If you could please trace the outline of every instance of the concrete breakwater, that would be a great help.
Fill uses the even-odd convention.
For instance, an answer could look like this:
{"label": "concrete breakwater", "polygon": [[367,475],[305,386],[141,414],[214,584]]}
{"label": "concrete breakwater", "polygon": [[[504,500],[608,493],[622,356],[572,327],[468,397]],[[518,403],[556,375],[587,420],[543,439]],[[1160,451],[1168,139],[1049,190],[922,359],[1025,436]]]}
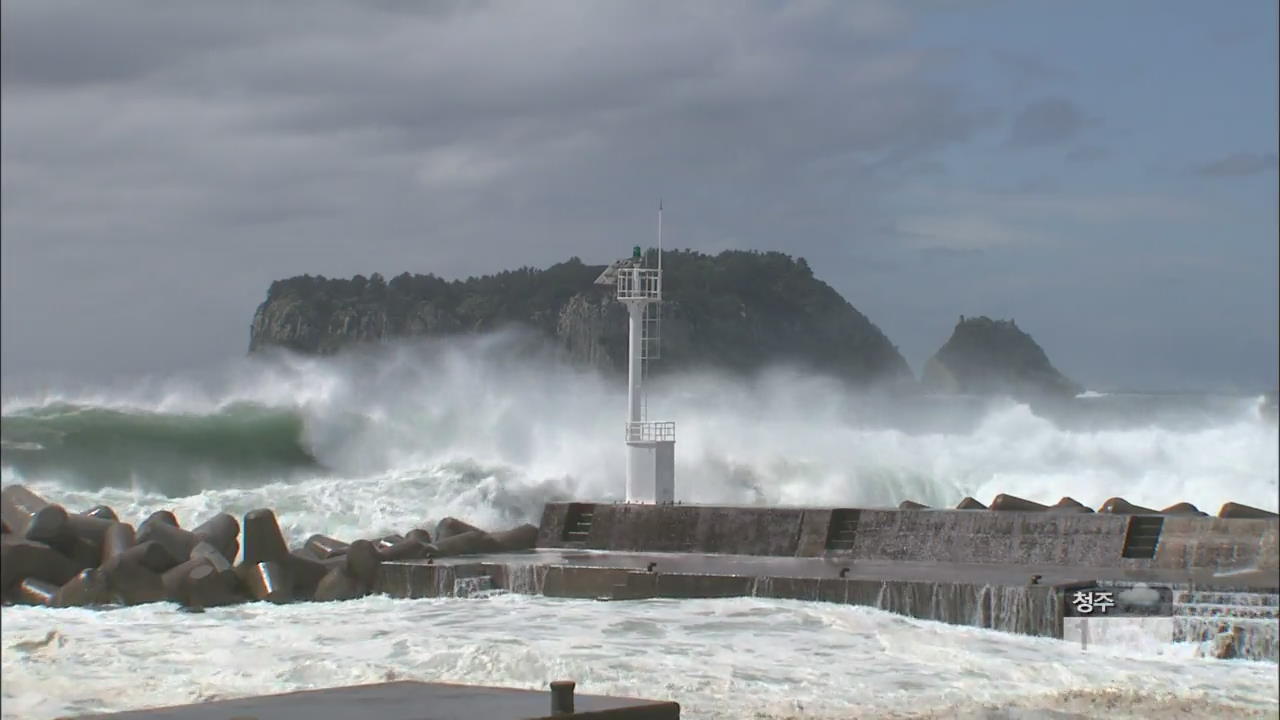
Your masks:
{"label": "concrete breakwater", "polygon": [[533,548],[538,528],[528,524],[505,532],[489,533],[452,518],[445,518],[432,533],[418,527],[400,535],[346,542],[314,534],[300,548],[288,548],[272,509],[254,509],[239,519],[222,512],[190,530],[182,528],[171,512],[158,511],[135,526],[121,521],[111,508],[99,506],[75,515],[17,484],[0,491],[0,519],[3,523],[0,545],[0,586],[5,602],[57,606],[127,605],[171,600],[194,610],[258,599],[272,602],[345,600],[369,595],[377,582],[380,566],[387,562],[480,553],[507,552]]}
{"label": "concrete breakwater", "polygon": [[905,501],[899,509],[857,508],[784,508],[584,503],[549,503],[545,507],[538,538],[538,547],[638,552],[680,552],[790,557],[840,557],[855,561],[959,563],[1085,568],[1161,569],[1194,575],[1257,572],[1274,574],[1280,563],[1280,515],[1234,503],[1225,504],[1217,517],[1209,517],[1185,502],[1157,512],[1113,497],[1095,511],[1067,497],[1051,507],[1008,495],[997,495],[989,507],[967,497],[956,510],[933,509]]}
{"label": "concrete breakwater", "polygon": [[820,561],[807,563],[775,559],[688,554],[584,553],[541,550],[529,553],[472,558],[458,557],[433,562],[409,561],[383,564],[375,591],[399,598],[464,597],[502,592],[599,601],[625,601],[660,598],[675,599],[753,597],[864,605],[912,617],[1031,635],[1060,636],[1060,610],[1055,586],[1000,581],[989,572],[967,580],[959,572],[945,577],[918,572],[898,572],[882,566],[853,569]]}
{"label": "concrete breakwater", "polygon": [[602,503],[550,503],[545,507],[535,553],[433,562],[409,561],[384,564],[377,590],[398,597],[464,596],[492,590],[605,600],[755,596],[866,605],[922,619],[1062,638],[1067,594],[1079,588],[1103,585],[1120,590],[1155,584],[1177,592],[1172,617],[1174,640],[1204,641],[1207,651],[1219,656],[1277,660],[1277,589],[1280,585],[1277,540],[1280,519],[1273,513],[1228,502],[1215,518],[1181,503],[1159,512],[1114,498],[1095,511],[1067,498],[1051,507],[1003,494],[987,506],[970,498],[957,510],[936,510],[905,502],[901,509],[731,507]]}
{"label": "concrete breakwater", "polygon": [[239,520],[222,513],[187,531],[169,513],[157,512],[133,529],[104,507],[73,516],[18,485],[0,494],[3,525],[3,586],[6,601],[58,605],[132,604],[168,599],[196,609],[246,600],[336,600],[378,593],[404,598],[477,595],[497,591],[612,601],[658,598],[763,597],[864,605],[918,618],[1062,639],[1068,593],[1083,587],[1135,588],[1146,584],[1167,587],[1176,597],[1171,614],[1175,639],[1204,642],[1216,656],[1277,660],[1280,518],[1267,511],[1229,503],[1213,518],[1182,503],[1158,512],[1114,498],[1095,511],[1067,498],[1051,507],[1002,494],[988,506],[969,498],[956,510],[937,510],[906,502],[900,509],[739,507],[563,502],[546,504],[541,523],[492,534],[448,517],[434,529],[346,543],[316,534],[299,548],[287,548],[271,510],[253,510]]}

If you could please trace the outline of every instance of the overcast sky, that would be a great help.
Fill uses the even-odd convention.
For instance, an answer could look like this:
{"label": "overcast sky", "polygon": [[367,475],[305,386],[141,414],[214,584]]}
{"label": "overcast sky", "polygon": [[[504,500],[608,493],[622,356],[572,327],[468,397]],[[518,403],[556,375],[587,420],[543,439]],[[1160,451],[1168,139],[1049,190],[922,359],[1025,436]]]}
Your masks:
{"label": "overcast sky", "polygon": [[602,265],[653,239],[656,198],[665,198],[666,243],[711,252],[729,248],[777,249],[798,256],[884,330],[916,369],[946,340],[959,314],[1015,317],[1065,373],[1093,388],[1258,388],[1277,383],[1277,3],[1273,0],[802,2],[171,2],[4,0],[2,14],[2,369],[7,390],[50,375],[92,380],[212,365],[246,353],[250,316],[272,280],[291,275],[422,272],[458,277],[580,257]]}

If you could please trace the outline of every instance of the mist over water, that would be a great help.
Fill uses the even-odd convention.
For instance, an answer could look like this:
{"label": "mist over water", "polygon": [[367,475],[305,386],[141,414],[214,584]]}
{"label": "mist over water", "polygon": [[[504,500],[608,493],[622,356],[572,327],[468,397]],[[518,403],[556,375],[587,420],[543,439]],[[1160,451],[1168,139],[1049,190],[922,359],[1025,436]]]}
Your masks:
{"label": "mist over water", "polygon": [[[450,514],[498,525],[536,520],[546,500],[574,498],[618,500],[623,490],[622,420],[625,415],[625,380],[571,367],[549,345],[523,332],[509,332],[392,346],[325,359],[284,354],[246,359],[215,377],[174,377],[117,390],[5,399],[3,426],[4,482],[24,481],[74,508],[109,501],[123,510],[172,507],[190,519],[225,508],[233,512],[271,505],[296,532],[359,533],[405,528]],[[1095,507],[1112,495],[1157,508],[1186,500],[1212,513],[1226,500],[1277,509],[1277,428],[1252,397],[1095,395],[1034,407],[1011,400],[897,395],[851,388],[836,380],[781,367],[747,378],[700,373],[658,375],[651,384],[650,417],[677,422],[677,498],[683,502],[839,506],[891,506],[907,498],[945,508],[969,494],[985,502],[1001,491],[1049,504],[1066,494]]]}
{"label": "mist over water", "polygon": [[[1144,717],[1166,709],[1242,717],[1274,711],[1275,666],[1198,660],[1187,647],[1157,649],[1130,656],[1083,656],[1067,643],[910,620],[863,608],[749,599],[599,603],[511,597],[492,600],[397,601],[378,597],[327,607],[247,605],[187,617],[166,604],[99,612],[7,606],[3,613],[4,717],[45,717],[393,679],[458,681],[536,688],[555,677],[575,677],[581,691],[676,699],[693,718],[898,716],[899,709],[983,713],[986,705],[1027,707],[1029,715],[1074,704],[1087,714],[1103,704],[1114,717]],[[3,483],[21,482],[75,511],[105,502],[134,523],[156,509],[173,509],[185,526],[217,513],[274,507],[291,544],[319,531],[347,540],[426,526],[449,514],[495,530],[538,518],[545,500],[574,498],[618,500],[623,490],[625,380],[571,368],[553,348],[525,333],[513,332],[385,347],[327,359],[281,354],[248,358],[215,375],[167,377],[128,387],[5,398],[2,427]],[[1212,513],[1227,499],[1276,510],[1277,428],[1252,397],[1101,395],[1033,407],[1006,399],[906,396],[851,387],[792,368],[777,368],[746,379],[705,373],[659,375],[652,384],[651,419],[677,422],[677,498],[683,502],[887,506],[908,498],[939,507],[1005,492],[1048,503],[1068,494],[1094,507],[1113,495],[1160,508],[1185,499]],[[143,686],[121,690],[126,677],[155,678]],[[512,614],[537,632],[511,633]],[[199,672],[153,673],[156,665]]]}

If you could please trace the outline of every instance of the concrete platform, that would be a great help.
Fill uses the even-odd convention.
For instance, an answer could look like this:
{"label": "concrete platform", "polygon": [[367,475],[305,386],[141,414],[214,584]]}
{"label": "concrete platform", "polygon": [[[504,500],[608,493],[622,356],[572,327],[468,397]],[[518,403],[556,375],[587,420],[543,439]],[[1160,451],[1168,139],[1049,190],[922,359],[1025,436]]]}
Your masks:
{"label": "concrete platform", "polygon": [[944,563],[939,562],[860,560],[838,556],[816,557],[788,557],[702,553],[627,552],[562,549],[539,549],[528,552],[466,556],[428,560],[402,561],[388,565],[443,566],[488,565],[614,569],[651,572],[666,574],[735,576],[756,578],[835,579],[1004,585],[1027,585],[1037,575],[1039,584],[1050,585],[1099,580],[1107,580],[1170,584],[1190,584],[1207,588],[1274,590],[1280,586],[1280,569],[1222,572],[1209,568],[1075,567],[1045,564]]}
{"label": "concrete platform", "polygon": [[579,694],[574,695],[574,714],[551,716],[550,692],[448,684],[403,681],[370,685],[352,686],[102,715],[82,716],[79,720],[309,720],[352,720],[358,718],[373,720],[520,720],[545,718],[587,720],[679,720],[680,708],[677,703]]}
{"label": "concrete platform", "polygon": [[[765,597],[869,606],[912,617],[1023,634],[1063,638],[1066,596],[1072,589],[1097,584],[1124,587],[1139,583],[1167,586],[1177,591],[1179,640],[1204,640],[1223,630],[1240,633],[1249,658],[1277,660],[1280,637],[1276,620],[1258,622],[1256,607],[1276,606],[1280,570],[1222,571],[1209,568],[1113,567],[1067,567],[1056,565],[860,561],[847,557],[781,557],[695,553],[653,553],[543,549],[527,552],[383,563],[375,590],[399,598],[465,596],[500,591],[557,597],[616,601],[661,598]],[[1228,603],[1220,601],[1225,594],[1237,598]]]}

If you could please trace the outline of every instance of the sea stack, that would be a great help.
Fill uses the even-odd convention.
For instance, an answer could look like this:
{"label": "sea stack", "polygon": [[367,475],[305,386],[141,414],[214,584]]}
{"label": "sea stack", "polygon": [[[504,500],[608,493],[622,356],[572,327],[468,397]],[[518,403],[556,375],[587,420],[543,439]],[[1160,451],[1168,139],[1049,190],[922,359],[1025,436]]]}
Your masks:
{"label": "sea stack", "polygon": [[983,316],[966,318],[962,316],[949,339],[927,363],[922,374],[921,382],[927,390],[934,392],[985,395],[1008,395],[1020,398],[1049,397],[1071,397],[1083,391],[1081,386],[1067,378],[1052,365],[1043,349],[1011,320],[996,320]]}

